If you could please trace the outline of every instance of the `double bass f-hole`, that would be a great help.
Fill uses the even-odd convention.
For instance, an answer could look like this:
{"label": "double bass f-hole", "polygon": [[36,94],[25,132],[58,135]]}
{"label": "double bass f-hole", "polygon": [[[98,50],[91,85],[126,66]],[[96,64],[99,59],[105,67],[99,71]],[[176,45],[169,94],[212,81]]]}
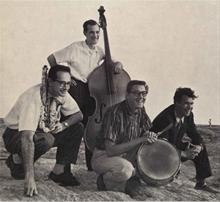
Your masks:
{"label": "double bass f-hole", "polygon": [[99,121],[98,118],[95,118],[95,122],[98,124],[102,122],[103,118],[103,110],[106,106],[106,104],[102,103],[100,106],[99,117]]}

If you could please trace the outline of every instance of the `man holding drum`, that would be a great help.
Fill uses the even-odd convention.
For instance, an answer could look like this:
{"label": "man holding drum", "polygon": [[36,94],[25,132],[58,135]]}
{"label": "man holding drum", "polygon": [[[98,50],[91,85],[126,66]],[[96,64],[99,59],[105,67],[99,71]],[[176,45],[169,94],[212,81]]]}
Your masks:
{"label": "man holding drum", "polygon": [[[168,128],[160,136],[160,138],[164,138],[168,140],[171,144],[175,145],[177,149],[181,151],[181,161],[189,160],[193,160],[196,170],[196,182],[195,189],[204,190],[211,192],[216,193],[216,191],[206,185],[205,180],[208,177],[212,175],[210,165],[206,148],[199,133],[198,132],[195,125],[192,111],[195,97],[196,99],[197,97],[192,89],[188,88],[178,88],[175,93],[174,98],[174,104],[169,106],[164,110],[155,118],[153,122],[153,126],[150,130],[157,133],[165,128]],[[189,139],[188,141],[184,141],[184,137]]]}
{"label": "man holding drum", "polygon": [[127,88],[126,100],[123,101],[109,108],[105,114],[102,126],[101,133],[97,136],[96,143],[96,147],[93,154],[92,161],[92,166],[95,172],[99,175],[97,179],[97,186],[98,190],[105,190],[122,191],[130,194],[131,187],[132,181],[138,181],[135,168],[136,154],[139,147],[142,143],[147,142],[150,144],[157,140],[157,135],[153,132],[148,132],[152,125],[150,120],[144,109],[144,105],[148,91],[148,87],[144,81],[133,80],[128,83]]}

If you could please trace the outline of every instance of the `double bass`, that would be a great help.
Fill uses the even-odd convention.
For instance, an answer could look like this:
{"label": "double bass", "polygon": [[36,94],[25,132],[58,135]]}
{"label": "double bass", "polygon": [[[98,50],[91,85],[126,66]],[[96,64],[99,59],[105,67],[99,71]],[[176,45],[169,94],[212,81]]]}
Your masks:
{"label": "double bass", "polygon": [[85,131],[85,137],[84,137],[86,144],[90,151],[94,150],[96,140],[96,136],[100,133],[101,127],[102,122],[106,111],[109,107],[122,101],[125,99],[127,83],[130,81],[130,77],[126,71],[123,68],[120,73],[114,73],[114,64],[112,60],[110,50],[108,37],[107,30],[107,24],[106,19],[104,15],[105,10],[103,6],[98,9],[99,15],[99,20],[100,26],[103,31],[104,41],[105,57],[104,62],[91,73],[88,79],[88,86],[90,91],[90,95],[95,99],[96,103],[96,107],[95,111],[93,115],[89,117],[87,125]]}

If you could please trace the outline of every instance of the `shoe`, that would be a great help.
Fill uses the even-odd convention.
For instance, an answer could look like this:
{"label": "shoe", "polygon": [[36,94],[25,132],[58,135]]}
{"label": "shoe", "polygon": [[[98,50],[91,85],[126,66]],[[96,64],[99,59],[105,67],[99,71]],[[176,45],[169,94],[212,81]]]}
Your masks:
{"label": "shoe", "polygon": [[141,184],[140,179],[136,176],[132,177],[126,182],[125,190],[126,195],[127,194],[132,198],[133,198],[138,195],[138,188]]}
{"label": "shoe", "polygon": [[97,189],[100,191],[107,191],[106,187],[104,183],[103,176],[104,175],[100,174],[97,179],[97,183],[96,181],[97,185]]}
{"label": "shoe", "polygon": [[74,177],[72,173],[67,173],[65,172],[61,174],[57,175],[52,172],[51,171],[48,177],[55,182],[62,186],[79,186],[80,184],[80,182]]}
{"label": "shoe", "polygon": [[220,192],[210,187],[206,184],[204,183],[205,184],[196,183],[195,188],[194,186],[195,189],[205,191],[216,194],[216,193],[220,193]]}
{"label": "shoe", "polygon": [[14,179],[19,180],[23,180],[25,177],[24,168],[23,170],[23,165],[21,164],[16,164],[14,163],[12,155],[11,155],[7,158],[6,163],[7,167],[10,169],[11,175]]}

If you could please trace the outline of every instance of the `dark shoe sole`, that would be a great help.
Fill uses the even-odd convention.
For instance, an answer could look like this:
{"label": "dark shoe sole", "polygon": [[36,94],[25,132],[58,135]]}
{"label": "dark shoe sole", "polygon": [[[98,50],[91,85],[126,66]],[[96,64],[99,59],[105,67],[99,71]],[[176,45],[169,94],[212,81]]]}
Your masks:
{"label": "dark shoe sole", "polygon": [[64,175],[67,173],[60,174],[62,175],[57,175],[52,172],[51,172],[48,177],[50,179],[56,183],[57,183],[61,186],[79,186],[80,184],[72,174],[68,177]]}
{"label": "dark shoe sole", "polygon": [[219,193],[220,193],[219,191],[215,190],[210,187],[206,185],[205,185],[201,187],[197,186],[195,186],[195,189],[198,190],[205,191],[216,194]]}
{"label": "dark shoe sole", "polygon": [[25,174],[20,172],[18,173],[13,172],[13,171],[12,167],[15,166],[13,162],[12,161],[12,156],[9,156],[6,161],[7,162],[5,162],[7,166],[10,170],[11,175],[14,179],[19,180],[23,180],[25,178]]}

